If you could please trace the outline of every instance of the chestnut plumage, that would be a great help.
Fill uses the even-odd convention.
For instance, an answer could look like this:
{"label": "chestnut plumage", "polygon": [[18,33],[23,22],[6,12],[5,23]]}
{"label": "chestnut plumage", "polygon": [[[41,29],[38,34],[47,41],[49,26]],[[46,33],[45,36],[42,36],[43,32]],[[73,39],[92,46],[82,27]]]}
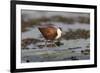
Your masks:
{"label": "chestnut plumage", "polygon": [[57,34],[57,30],[53,27],[41,27],[43,28],[39,28],[39,29],[43,36],[46,40],[54,40],[56,38]]}
{"label": "chestnut plumage", "polygon": [[[44,26],[38,28],[41,33],[46,40],[47,43],[47,40],[53,41],[60,38],[61,36],[61,30],[62,29],[51,26],[47,26],[43,27]],[[45,45],[47,46],[46,43]]]}

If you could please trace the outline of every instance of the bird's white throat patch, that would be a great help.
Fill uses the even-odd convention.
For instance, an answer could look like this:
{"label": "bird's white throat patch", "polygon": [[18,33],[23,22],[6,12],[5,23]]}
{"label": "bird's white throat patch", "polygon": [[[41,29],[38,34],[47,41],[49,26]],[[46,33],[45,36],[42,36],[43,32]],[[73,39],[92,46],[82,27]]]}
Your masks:
{"label": "bird's white throat patch", "polygon": [[61,36],[62,31],[58,28],[57,29],[57,34],[56,39],[60,38]]}

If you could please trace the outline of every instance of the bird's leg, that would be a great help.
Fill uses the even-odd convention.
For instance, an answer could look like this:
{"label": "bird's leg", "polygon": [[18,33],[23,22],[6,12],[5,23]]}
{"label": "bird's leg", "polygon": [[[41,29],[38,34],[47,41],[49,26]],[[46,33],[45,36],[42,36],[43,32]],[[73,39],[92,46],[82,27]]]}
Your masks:
{"label": "bird's leg", "polygon": [[52,46],[58,47],[57,46],[54,41],[53,39],[52,44]]}
{"label": "bird's leg", "polygon": [[47,40],[45,40],[45,47],[47,47]]}
{"label": "bird's leg", "polygon": [[54,41],[52,39],[51,43],[52,41],[51,45],[53,48],[54,42],[53,44]]}
{"label": "bird's leg", "polygon": [[52,42],[52,48],[53,46],[53,40]]}
{"label": "bird's leg", "polygon": [[54,43],[55,47],[59,47],[55,44],[57,43]]}

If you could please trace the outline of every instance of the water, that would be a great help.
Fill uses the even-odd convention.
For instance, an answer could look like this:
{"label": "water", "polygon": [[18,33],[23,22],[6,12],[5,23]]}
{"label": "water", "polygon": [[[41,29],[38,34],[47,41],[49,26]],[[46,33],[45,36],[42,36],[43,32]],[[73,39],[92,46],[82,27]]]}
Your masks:
{"label": "water", "polygon": [[[90,55],[89,54],[87,55],[82,54],[81,51],[81,50],[90,49],[86,47],[90,42],[90,41],[89,37],[88,39],[82,39],[70,40],[66,40],[62,39],[61,42],[65,44],[63,45],[62,45],[59,47],[46,47],[40,48],[36,46],[39,44],[44,44],[44,42],[41,42],[36,44],[32,44],[32,43],[28,45],[27,44],[27,48],[30,48],[28,49],[22,49],[22,53],[21,51],[22,57],[21,56],[22,63],[27,62],[27,60],[30,62],[39,62],[50,61],[54,61],[69,60],[74,60],[72,59],[81,60],[85,60],[90,58]],[[69,29],[72,29],[73,31],[79,29],[89,30],[90,29],[90,25],[88,24],[77,24],[79,23],[73,24],[66,24],[62,23],[52,22],[53,24],[57,26],[62,28],[64,32],[65,31],[69,31]],[[41,34],[37,27],[32,27],[30,28],[26,28],[29,30],[25,32],[22,32],[22,39],[32,38],[35,39],[33,38],[43,40],[45,39],[40,37]],[[69,49],[69,48],[73,48],[73,49]],[[74,49],[75,47],[77,49]],[[78,47],[80,48],[77,48]],[[33,48],[35,49],[32,49]]]}
{"label": "water", "polygon": [[[53,23],[55,26],[60,27],[64,30],[62,31],[68,31],[70,29],[75,30],[79,29],[90,30],[90,25],[88,24],[77,24],[79,23],[73,24],[67,24],[63,23],[59,22],[61,23],[55,22],[50,22]],[[39,31],[37,27],[32,27],[27,29],[29,29],[29,31],[23,32],[22,33],[22,39],[29,38],[39,38],[41,33]]]}

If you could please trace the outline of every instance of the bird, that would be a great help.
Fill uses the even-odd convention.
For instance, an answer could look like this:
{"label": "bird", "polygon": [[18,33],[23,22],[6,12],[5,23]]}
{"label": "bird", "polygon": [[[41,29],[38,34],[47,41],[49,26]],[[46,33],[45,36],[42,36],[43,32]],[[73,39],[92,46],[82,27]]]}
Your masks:
{"label": "bird", "polygon": [[57,45],[53,42],[56,40],[60,38],[62,33],[62,31],[61,27],[55,27],[49,24],[50,25],[42,26],[38,27],[38,28],[42,35],[45,39],[45,45],[47,48],[47,43],[49,39],[52,43],[52,44]]}

